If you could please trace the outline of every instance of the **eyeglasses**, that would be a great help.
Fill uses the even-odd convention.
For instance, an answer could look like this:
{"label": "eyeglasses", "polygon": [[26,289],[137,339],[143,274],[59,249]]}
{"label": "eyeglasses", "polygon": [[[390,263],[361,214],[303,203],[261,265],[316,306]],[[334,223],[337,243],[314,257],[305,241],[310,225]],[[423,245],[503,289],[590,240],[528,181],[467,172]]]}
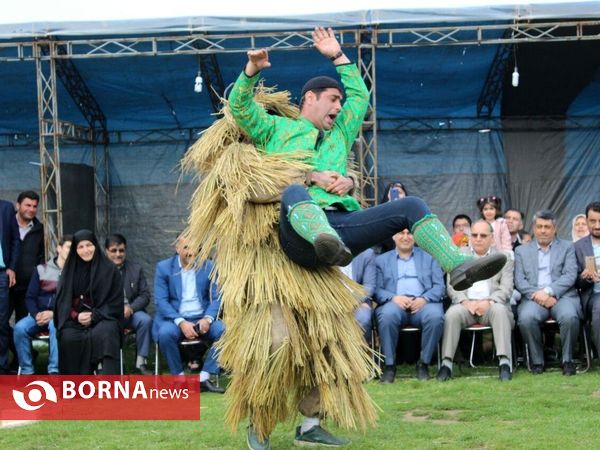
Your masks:
{"label": "eyeglasses", "polygon": [[114,253],[125,253],[126,250],[125,249],[117,248],[112,248],[107,250],[109,251],[107,252]]}
{"label": "eyeglasses", "polygon": [[474,238],[480,238],[484,239],[490,236],[489,234],[481,233],[473,233],[470,235]]}

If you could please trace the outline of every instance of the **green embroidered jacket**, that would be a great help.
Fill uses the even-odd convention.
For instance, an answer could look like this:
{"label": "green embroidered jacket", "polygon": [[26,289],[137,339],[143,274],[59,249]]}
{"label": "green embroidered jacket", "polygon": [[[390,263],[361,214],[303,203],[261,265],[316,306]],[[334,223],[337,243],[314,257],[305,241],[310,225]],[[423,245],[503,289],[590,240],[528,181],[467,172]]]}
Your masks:
{"label": "green embroidered jacket", "polygon": [[[257,147],[269,153],[304,150],[312,152],[313,156],[309,162],[315,171],[332,170],[346,176],[348,154],[357,135],[368,108],[369,96],[368,90],[355,64],[345,64],[336,66],[346,93],[346,99],[341,110],[336,119],[331,130],[323,131],[323,138],[318,142],[319,130],[308,120],[302,117],[294,119],[270,115],[258,104],[254,101],[253,90],[259,78],[259,73],[249,78],[243,71],[235,82],[229,97],[229,104],[234,118],[238,124],[252,140]],[[310,186],[309,193],[321,208],[339,203],[346,211],[355,211],[361,209],[358,201],[350,195],[341,196],[329,193],[317,186]]]}

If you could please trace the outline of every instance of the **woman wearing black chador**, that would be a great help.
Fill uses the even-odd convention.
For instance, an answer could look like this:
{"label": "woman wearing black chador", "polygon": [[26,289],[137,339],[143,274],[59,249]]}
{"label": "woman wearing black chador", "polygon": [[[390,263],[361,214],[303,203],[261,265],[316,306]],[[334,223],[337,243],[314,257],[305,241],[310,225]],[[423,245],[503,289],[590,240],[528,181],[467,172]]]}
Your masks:
{"label": "woman wearing black chador", "polygon": [[120,323],[123,319],[123,285],[121,277],[115,265],[102,252],[95,235],[90,230],[81,230],[74,234],[71,249],[62,272],[55,305],[54,320],[57,331],[59,354],[59,369],[61,374],[92,374],[101,363],[101,373],[107,375],[120,374],[119,354],[121,335]]}

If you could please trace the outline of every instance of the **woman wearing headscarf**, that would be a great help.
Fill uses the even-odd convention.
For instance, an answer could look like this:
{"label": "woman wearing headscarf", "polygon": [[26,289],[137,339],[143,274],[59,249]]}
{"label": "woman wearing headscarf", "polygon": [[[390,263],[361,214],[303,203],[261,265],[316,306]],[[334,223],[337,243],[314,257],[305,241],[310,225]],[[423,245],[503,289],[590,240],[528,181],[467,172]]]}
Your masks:
{"label": "woman wearing headscarf", "polygon": [[587,223],[587,219],[585,214],[577,214],[572,221],[572,229],[571,231],[572,241],[576,242],[580,239],[585,237],[589,235],[589,231]]}
{"label": "woman wearing headscarf", "polygon": [[121,277],[116,267],[101,250],[95,235],[90,230],[81,230],[74,234],[71,249],[63,270],[59,284],[55,306],[54,319],[57,331],[59,354],[59,369],[61,374],[91,374],[102,363],[102,375],[120,374],[119,354],[121,335],[120,323],[123,319],[123,286]]}

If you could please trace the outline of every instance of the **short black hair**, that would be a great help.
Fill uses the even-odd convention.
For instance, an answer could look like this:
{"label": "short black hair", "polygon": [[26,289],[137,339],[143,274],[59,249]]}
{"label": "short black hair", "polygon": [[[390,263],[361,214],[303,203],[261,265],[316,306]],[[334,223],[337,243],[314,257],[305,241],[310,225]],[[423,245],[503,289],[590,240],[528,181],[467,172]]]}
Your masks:
{"label": "short black hair", "polygon": [[548,209],[544,209],[537,211],[533,218],[534,225],[537,219],[548,220],[552,221],[553,225],[556,225],[556,216],[554,212]]}
{"label": "short black hair", "polygon": [[17,203],[22,203],[23,200],[27,198],[38,202],[39,203],[40,198],[38,194],[34,191],[23,191],[18,195],[17,199]]}
{"label": "short black hair", "polygon": [[73,238],[73,235],[71,234],[64,234],[60,240],[59,238],[58,245],[62,245],[66,242],[72,242]]}
{"label": "short black hair", "polygon": [[122,234],[118,233],[113,233],[106,238],[105,243],[105,249],[107,249],[112,245],[119,245],[123,244],[127,247],[127,243],[126,239]]}
{"label": "short black hair", "polygon": [[514,208],[509,208],[505,210],[504,214],[505,214],[510,211],[513,211],[519,213],[520,216],[522,221],[525,220],[525,216],[523,212],[521,210]]}
{"label": "short black hair", "polygon": [[459,214],[455,216],[452,221],[452,225],[453,227],[455,226],[455,222],[460,219],[466,219],[470,226],[472,225],[472,221],[470,217],[468,215],[464,214]]}
{"label": "short black hair", "polygon": [[597,212],[600,213],[600,202],[590,202],[586,207],[585,214],[586,212],[586,219],[588,216],[588,212],[591,211]]}

